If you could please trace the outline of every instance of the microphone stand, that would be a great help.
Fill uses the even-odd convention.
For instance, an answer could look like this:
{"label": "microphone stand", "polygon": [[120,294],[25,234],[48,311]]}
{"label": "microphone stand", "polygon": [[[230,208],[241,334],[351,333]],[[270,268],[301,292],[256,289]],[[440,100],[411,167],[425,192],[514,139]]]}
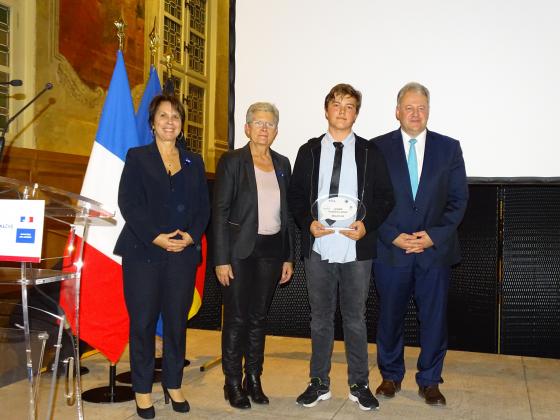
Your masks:
{"label": "microphone stand", "polygon": [[3,151],[5,144],[5,134],[10,123],[15,120],[18,116],[34,102],[43,94],[48,90],[53,88],[53,83],[47,83],[43,89],[29,102],[23,107],[13,116],[6,122],[5,126],[1,129],[0,138],[0,164],[2,161]]}

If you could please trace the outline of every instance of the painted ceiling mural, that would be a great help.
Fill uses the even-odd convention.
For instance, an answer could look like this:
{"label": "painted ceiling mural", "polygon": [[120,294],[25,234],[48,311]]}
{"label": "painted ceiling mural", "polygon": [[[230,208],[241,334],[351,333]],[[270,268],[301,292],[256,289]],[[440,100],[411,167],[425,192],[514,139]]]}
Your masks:
{"label": "painted ceiling mural", "polygon": [[113,22],[122,16],[127,26],[125,31],[126,35],[124,54],[129,79],[130,87],[143,83],[144,39],[144,0],[60,0],[59,7],[59,52],[64,55],[84,83],[93,88],[99,86],[107,90],[109,84],[116,59],[118,44],[115,27]]}

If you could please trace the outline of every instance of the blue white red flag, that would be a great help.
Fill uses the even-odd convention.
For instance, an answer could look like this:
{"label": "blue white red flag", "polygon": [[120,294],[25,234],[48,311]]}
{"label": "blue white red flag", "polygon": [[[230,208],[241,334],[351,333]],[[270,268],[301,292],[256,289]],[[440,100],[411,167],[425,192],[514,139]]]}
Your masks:
{"label": "blue white red flag", "polygon": [[[80,312],[80,338],[104,354],[111,362],[116,363],[120,357],[128,341],[129,333],[129,321],[124,299],[122,280],[122,269],[120,257],[113,254],[113,248],[125,221],[118,210],[118,191],[119,181],[128,149],[140,145],[137,134],[133,103],[123,56],[119,49],[115,67],[101,116],[80,195],[85,196],[101,203],[108,209],[117,210],[115,226],[91,226],[84,247],[81,287]],[[66,307],[71,306],[63,290],[61,294],[61,304]],[[70,323],[74,327],[74,311],[66,310]]]}

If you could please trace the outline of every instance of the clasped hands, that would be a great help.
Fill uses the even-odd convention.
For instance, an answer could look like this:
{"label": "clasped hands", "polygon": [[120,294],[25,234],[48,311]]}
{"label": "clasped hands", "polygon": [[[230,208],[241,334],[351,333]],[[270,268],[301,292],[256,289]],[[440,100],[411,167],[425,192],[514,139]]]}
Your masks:
{"label": "clasped hands", "polygon": [[415,232],[411,234],[402,233],[394,239],[392,243],[399,248],[404,249],[406,254],[417,253],[422,253],[426,249],[435,245],[426,231],[421,231],[419,232]]}
{"label": "clasped hands", "polygon": [[[173,232],[169,233],[162,233],[157,236],[152,242],[154,244],[164,249],[169,252],[180,252],[190,245],[194,244],[192,237],[186,232],[185,232],[178,229]],[[181,238],[172,239],[179,235]]]}
{"label": "clasped hands", "polygon": [[[364,225],[362,221],[356,221],[349,225],[350,230],[340,230],[337,232],[351,239],[356,241],[362,238],[366,234],[366,230]],[[336,231],[325,226],[315,219],[311,224],[309,229],[311,234],[316,238],[319,238],[331,234]]]}

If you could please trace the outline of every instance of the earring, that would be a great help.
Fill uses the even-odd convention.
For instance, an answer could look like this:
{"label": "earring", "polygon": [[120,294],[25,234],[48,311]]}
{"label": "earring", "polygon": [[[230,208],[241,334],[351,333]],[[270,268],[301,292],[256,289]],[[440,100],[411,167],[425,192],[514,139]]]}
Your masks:
{"label": "earring", "polygon": [[177,137],[176,140],[177,144],[181,145],[182,147],[186,149],[187,148],[186,139],[183,130],[181,130],[181,131]]}

